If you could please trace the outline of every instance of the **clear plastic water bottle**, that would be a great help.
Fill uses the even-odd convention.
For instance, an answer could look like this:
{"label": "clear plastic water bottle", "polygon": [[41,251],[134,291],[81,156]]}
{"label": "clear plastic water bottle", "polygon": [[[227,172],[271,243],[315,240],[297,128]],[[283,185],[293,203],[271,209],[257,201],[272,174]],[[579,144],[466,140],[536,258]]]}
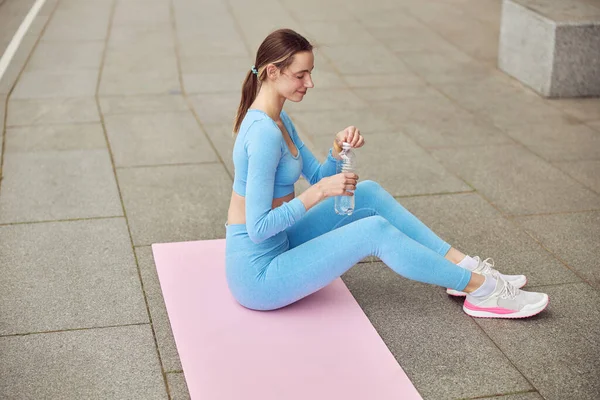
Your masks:
{"label": "clear plastic water bottle", "polygon": [[[342,150],[339,155],[341,159],[337,161],[337,173],[348,172],[355,172],[355,155],[349,143],[344,142],[342,145]],[[354,196],[335,196],[335,212],[340,215],[350,215],[353,213],[355,205],[355,200]],[[352,190],[347,190],[350,192],[355,192]]]}

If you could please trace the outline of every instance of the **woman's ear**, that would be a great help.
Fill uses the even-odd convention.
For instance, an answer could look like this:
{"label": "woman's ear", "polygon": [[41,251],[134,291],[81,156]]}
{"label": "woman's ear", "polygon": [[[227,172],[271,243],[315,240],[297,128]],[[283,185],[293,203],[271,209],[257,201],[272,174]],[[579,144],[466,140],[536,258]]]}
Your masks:
{"label": "woman's ear", "polygon": [[267,76],[268,78],[272,79],[276,79],[279,75],[279,68],[277,67],[273,64],[268,64],[266,68]]}

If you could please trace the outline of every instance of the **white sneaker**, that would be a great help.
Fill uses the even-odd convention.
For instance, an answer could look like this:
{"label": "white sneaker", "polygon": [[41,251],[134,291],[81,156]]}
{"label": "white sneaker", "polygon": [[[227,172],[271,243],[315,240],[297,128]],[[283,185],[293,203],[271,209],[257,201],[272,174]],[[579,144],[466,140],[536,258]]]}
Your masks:
{"label": "white sneaker", "polygon": [[469,294],[466,298],[463,307],[464,312],[473,317],[492,318],[526,318],[538,314],[546,308],[549,302],[548,296],[544,293],[528,292],[520,290],[501,278],[497,279],[495,290],[490,295],[482,298],[473,296]]}
{"label": "white sneaker", "polygon": [[[494,268],[494,263],[493,259],[489,258],[482,261],[477,255],[473,257],[478,263],[477,268],[472,272],[483,275],[489,275],[497,279],[500,277],[510,283],[517,288],[522,288],[527,282],[527,278],[523,275],[506,275],[502,274]],[[465,297],[467,294],[464,292],[448,288],[447,289],[447,294],[454,296],[458,296]]]}

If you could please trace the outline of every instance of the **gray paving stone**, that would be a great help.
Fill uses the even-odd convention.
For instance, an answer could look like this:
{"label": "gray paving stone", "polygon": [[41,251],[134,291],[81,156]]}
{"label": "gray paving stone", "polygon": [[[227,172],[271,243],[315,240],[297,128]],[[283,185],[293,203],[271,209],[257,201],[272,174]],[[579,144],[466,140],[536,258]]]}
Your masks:
{"label": "gray paving stone", "polygon": [[[422,25],[414,27],[393,27],[389,33],[379,31],[380,35],[379,40],[386,45],[391,51],[399,53],[410,52],[433,52],[443,54],[454,54],[461,51],[442,36],[428,27]],[[409,40],[405,39],[408,37],[412,38]]]}
{"label": "gray paving stone", "polygon": [[125,1],[123,2],[118,2],[114,14],[112,22],[114,26],[119,26],[123,25],[130,26],[136,26],[140,25],[145,26],[170,25],[170,16],[169,3],[162,1],[153,1],[149,2],[141,1]]}
{"label": "gray paving stone", "polygon": [[8,104],[7,126],[38,125],[70,123],[89,122],[100,122],[100,118],[94,97],[86,97],[84,98],[59,98],[37,99],[19,100],[11,99]]}
{"label": "gray paving stone", "polygon": [[565,211],[579,211],[600,208],[600,197],[556,168],[533,155],[521,147],[508,145],[501,148],[490,146],[471,148],[455,149],[451,152],[443,150],[435,150],[431,153],[445,166],[463,179],[494,204],[504,213],[516,215]]}
{"label": "gray paving stone", "polygon": [[417,86],[426,82],[414,73],[404,72],[406,73],[386,74],[351,75],[347,74],[343,75],[343,79],[347,82],[350,87],[363,88],[372,88],[381,87],[386,88],[392,86]]}
{"label": "gray paving stone", "polygon": [[97,71],[100,67],[102,54],[104,47],[104,41],[85,41],[76,43],[62,42],[42,42],[37,46],[33,55],[27,65],[26,71],[43,70],[60,71],[82,69],[91,69]]}
{"label": "gray paving stone", "polygon": [[20,78],[11,96],[11,99],[45,98],[66,97],[89,97],[95,95],[99,71],[90,69],[91,70],[63,71],[36,71],[24,72]]}
{"label": "gray paving stone", "polygon": [[333,24],[329,21],[307,21],[302,24],[306,31],[310,41],[318,45],[324,45],[326,46],[344,44],[358,44],[379,45],[377,39],[370,34],[366,29],[356,24]]}
{"label": "gray paving stone", "polygon": [[182,91],[176,71],[156,71],[148,70],[141,72],[130,72],[126,73],[113,71],[114,72],[103,72],[100,83],[99,92],[99,96],[124,95],[161,94],[169,94],[173,93],[178,94]]}
{"label": "gray paving stone", "polygon": [[[449,147],[463,147],[484,145],[511,144],[516,143],[513,139],[484,118],[475,116],[465,111],[457,111],[457,112],[441,117],[430,118],[425,120],[412,120],[408,118],[404,121],[398,121],[397,126],[405,133],[418,143],[426,148]],[[406,106],[410,107],[410,101],[406,101]]]}
{"label": "gray paving stone", "polygon": [[355,92],[349,89],[314,89],[309,89],[309,90],[302,101],[298,103],[290,102],[286,103],[286,108],[290,113],[297,112],[311,111],[332,110],[363,109],[368,107],[368,103],[355,94]]}
{"label": "gray paving stone", "polygon": [[164,74],[177,74],[177,62],[174,44],[158,46],[151,43],[146,44],[140,43],[132,43],[128,46],[110,47],[106,50],[103,68],[103,74],[111,75],[118,73],[128,73],[145,72],[149,70],[149,66],[151,66],[151,71]]}
{"label": "gray paving stone", "polygon": [[562,162],[554,163],[554,165],[575,179],[593,190],[600,195],[600,176],[597,171],[600,171],[600,160],[586,160],[584,161]]}
{"label": "gray paving stone", "polygon": [[0,337],[0,346],[3,350],[3,361],[0,365],[0,374],[3,378],[0,382],[0,397],[7,399],[37,399],[41,398],[64,399],[102,398],[153,399],[168,399],[167,394],[157,357],[149,325],[143,325],[19,336]]}
{"label": "gray paving stone", "polygon": [[442,54],[435,52],[414,52],[396,53],[409,70],[417,74],[427,81],[433,84],[447,83],[452,82],[457,83],[462,82],[466,84],[478,79],[482,79],[488,77],[492,70],[489,67],[477,62],[470,57],[460,52],[451,53],[447,51]]}
{"label": "gray paving stone", "polygon": [[[216,36],[210,38],[199,35],[189,35],[183,36],[179,35],[180,53],[180,57],[185,58],[202,56],[217,57],[248,57],[248,51],[242,39],[236,34],[230,37]],[[265,34],[261,40],[266,36]]]}
{"label": "gray paving stone", "polygon": [[225,124],[221,125],[208,125],[203,127],[217,151],[219,156],[224,164],[230,175],[234,176],[234,166],[232,156],[233,147],[235,142],[235,137],[232,133],[233,128],[233,124]]}
{"label": "gray paving stone", "polygon": [[587,125],[591,127],[597,131],[600,132],[600,120],[596,121],[593,121],[587,122]]}
{"label": "gray paving stone", "polygon": [[217,72],[224,73],[237,73],[240,78],[244,78],[246,73],[250,71],[251,66],[254,62],[252,58],[248,56],[238,57],[210,57],[206,55],[198,55],[194,56],[181,58],[181,69],[184,74],[192,74],[213,73]]}
{"label": "gray paving stone", "polygon": [[123,167],[189,163],[200,162],[214,162],[219,160],[192,114],[188,111],[182,112],[167,112],[151,114],[113,115],[105,117],[105,124],[116,167]]}
{"label": "gray paving stone", "polygon": [[94,20],[73,18],[73,16],[67,15],[61,18],[55,15],[48,25],[42,37],[42,41],[65,41],[72,42],[81,41],[104,40],[107,35],[109,23],[107,16],[103,18],[98,18]]}
{"label": "gray paving stone", "polygon": [[185,73],[182,75],[183,83],[186,93],[208,93],[231,92],[240,93],[243,82],[245,78],[245,73],[236,72],[228,73],[215,73],[206,72],[202,73]]}
{"label": "gray paving stone", "polygon": [[7,129],[7,133],[5,152],[27,152],[51,150],[77,150],[106,149],[106,142],[102,125],[95,123],[89,124],[65,125],[37,126],[15,127]]}
{"label": "gray paving stone", "polygon": [[[491,341],[462,310],[460,302],[449,298],[441,288],[411,281],[401,277],[381,263],[364,263],[354,267],[342,277],[374,326],[422,396],[429,399],[465,398],[532,389],[528,383]],[[494,368],[485,368],[491,364]]]}
{"label": "gray paving stone", "polygon": [[477,398],[480,400],[543,400],[543,397],[536,392],[526,392],[528,393],[513,394],[496,396],[483,398]]}
{"label": "gray paving stone", "polygon": [[123,114],[133,114],[165,112],[181,111],[185,111],[189,109],[185,99],[179,94],[171,95],[155,95],[133,96],[104,96],[99,99],[101,110],[104,115]]}
{"label": "gray paving stone", "polygon": [[358,127],[361,131],[366,133],[375,132],[389,132],[394,130],[393,125],[385,119],[382,113],[373,111],[369,109],[357,109],[355,110],[306,111],[300,112],[290,112],[289,114],[293,120],[294,124],[298,126],[303,132],[314,137],[319,136],[328,136],[332,142],[334,136],[340,131],[351,125]]}
{"label": "gray paving stone", "polygon": [[[391,131],[387,133],[373,133],[366,136],[368,143],[363,147],[356,150],[356,162],[358,174],[361,180],[371,179],[377,181],[394,196],[404,196],[424,194],[458,192],[469,191],[473,189],[450,173],[433,158],[403,134]],[[331,147],[332,137],[323,136],[314,138],[316,148],[325,153]]]}
{"label": "gray paving stone", "polygon": [[0,315],[0,335],[22,334],[36,332],[149,322],[125,220],[121,218],[0,226],[0,262],[3,278],[0,296],[3,311]]}
{"label": "gray paving stone", "polygon": [[163,26],[142,25],[140,26],[130,25],[111,26],[110,36],[108,42],[108,48],[114,48],[129,47],[136,44],[144,44],[153,45],[160,48],[161,47],[174,46],[174,37],[171,27]]}
{"label": "gray paving stone", "polygon": [[[337,69],[343,74],[379,74],[405,72],[410,72],[403,62],[382,45],[343,45],[329,46],[321,50]],[[373,60],[377,60],[376,64]]]}
{"label": "gray paving stone", "polygon": [[198,116],[203,124],[207,125],[214,124],[224,124],[233,123],[241,98],[240,97],[240,93],[219,93],[217,94],[201,94],[190,96],[189,97]]}
{"label": "gray paving stone", "polygon": [[514,139],[528,147],[532,151],[547,160],[552,161],[585,160],[594,159],[600,159],[600,134],[591,128],[584,124],[561,123],[557,124],[538,123],[538,124],[519,125],[506,129],[506,133]]}
{"label": "gray paving stone", "polygon": [[515,220],[535,237],[539,239],[546,247],[573,268],[591,284],[600,289],[600,271],[597,266],[600,253],[600,245],[597,239],[600,235],[600,212],[591,212],[553,215],[522,217]]}
{"label": "gray paving stone", "polygon": [[426,97],[437,94],[437,92],[432,87],[427,85],[424,83],[416,83],[418,84],[405,85],[398,87],[359,88],[352,89],[361,98],[371,104],[375,103],[375,104],[383,102],[403,100],[421,96]]}
{"label": "gray paving stone", "polygon": [[[477,319],[476,321],[514,364],[528,379],[545,399],[563,399],[567,398],[588,399],[597,399],[600,392],[600,387],[597,377],[600,370],[600,343],[591,341],[586,338],[586,333],[581,331],[578,317],[560,316],[561,312],[555,313],[555,308],[561,308],[561,298],[554,293],[563,290],[562,286],[548,287],[547,291],[551,299],[549,307],[539,316],[518,322],[506,320],[489,320]],[[590,289],[594,295],[593,300],[588,297],[583,297],[578,304],[570,303],[568,315],[577,309],[580,313],[590,309],[588,301],[598,301],[597,291]],[[572,286],[568,298],[572,296],[585,285],[564,285]],[[599,320],[595,320],[593,330],[597,332]],[[584,324],[588,324],[592,321],[588,319]]]}
{"label": "gray paving stone", "polygon": [[108,152],[103,150],[50,151],[27,153],[9,153],[5,154],[2,188],[2,197],[0,197],[0,223],[15,222],[42,221],[64,219],[120,216],[123,212]]}
{"label": "gray paving stone", "polygon": [[484,258],[493,257],[497,269],[506,274],[525,274],[528,279],[528,286],[534,286],[575,282],[581,281],[577,276],[530,237],[516,224],[503,218],[497,210],[475,193],[406,198],[399,199],[400,203],[420,219],[440,237],[463,253]]}
{"label": "gray paving stone", "polygon": [[597,120],[600,119],[600,99],[596,98],[583,98],[581,99],[554,99],[548,104],[555,106],[570,115],[580,120],[587,121]]}
{"label": "gray paving stone", "polygon": [[151,248],[150,246],[135,247],[138,263],[141,273],[143,285],[151,316],[153,329],[155,334],[159,352],[164,371],[181,371],[182,367],[173,335],[156,270]]}
{"label": "gray paving stone", "polygon": [[122,169],[118,170],[118,178],[135,246],[149,245],[153,243],[221,238],[225,237],[224,225],[226,220],[232,182],[221,164],[202,164],[204,165],[174,166]]}
{"label": "gray paving stone", "polygon": [[183,373],[170,373],[166,375],[169,388],[169,392],[172,400],[189,400],[190,397],[184,375]]}

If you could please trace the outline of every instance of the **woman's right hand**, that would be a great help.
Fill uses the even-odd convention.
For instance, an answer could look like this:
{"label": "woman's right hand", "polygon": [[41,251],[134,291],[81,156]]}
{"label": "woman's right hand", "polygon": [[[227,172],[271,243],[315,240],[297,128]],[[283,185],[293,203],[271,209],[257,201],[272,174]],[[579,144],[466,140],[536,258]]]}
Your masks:
{"label": "woman's right hand", "polygon": [[344,173],[340,173],[327,177],[321,179],[317,184],[324,198],[336,196],[353,196],[353,193],[348,190],[355,191],[359,176],[354,173],[346,172]]}

